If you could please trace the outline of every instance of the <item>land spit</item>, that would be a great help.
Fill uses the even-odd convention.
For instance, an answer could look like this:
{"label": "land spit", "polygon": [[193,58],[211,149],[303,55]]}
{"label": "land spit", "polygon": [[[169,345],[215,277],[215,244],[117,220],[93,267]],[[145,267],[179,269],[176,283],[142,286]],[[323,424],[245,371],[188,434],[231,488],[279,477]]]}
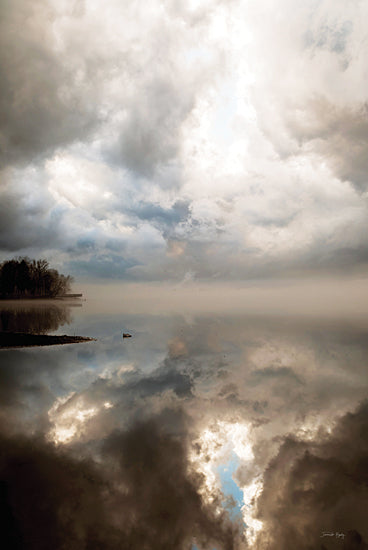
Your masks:
{"label": "land spit", "polygon": [[30,347],[41,346],[58,345],[78,343],[93,341],[97,339],[80,336],[56,335],[34,334],[30,333],[10,332],[0,332],[0,349],[9,348]]}

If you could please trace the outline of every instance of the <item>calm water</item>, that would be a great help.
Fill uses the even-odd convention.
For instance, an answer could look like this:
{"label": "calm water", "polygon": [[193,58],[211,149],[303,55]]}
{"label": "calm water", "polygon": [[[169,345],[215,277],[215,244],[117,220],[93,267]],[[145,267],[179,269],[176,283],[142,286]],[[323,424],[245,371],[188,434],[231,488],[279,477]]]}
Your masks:
{"label": "calm water", "polygon": [[[363,548],[368,538],[368,407],[367,403],[368,319],[331,318],[318,321],[298,315],[294,317],[221,313],[154,313],[128,314],[115,305],[112,313],[96,304],[83,303],[82,307],[4,305],[0,315],[1,329],[92,336],[98,340],[84,344],[0,351],[0,485],[2,513],[6,520],[7,548],[62,549],[265,549],[302,549]],[[131,339],[122,339],[122,332],[133,334]]]}

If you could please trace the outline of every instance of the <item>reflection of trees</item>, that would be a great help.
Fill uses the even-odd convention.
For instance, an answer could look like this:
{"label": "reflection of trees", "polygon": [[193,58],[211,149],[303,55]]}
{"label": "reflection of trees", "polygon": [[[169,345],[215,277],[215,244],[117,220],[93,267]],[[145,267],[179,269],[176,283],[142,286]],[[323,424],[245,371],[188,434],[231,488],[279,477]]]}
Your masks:
{"label": "reflection of trees", "polygon": [[61,326],[65,324],[70,324],[72,319],[69,308],[55,305],[46,306],[42,305],[38,306],[33,306],[29,307],[9,307],[0,309],[0,331],[13,332],[21,332],[41,334],[56,330]]}

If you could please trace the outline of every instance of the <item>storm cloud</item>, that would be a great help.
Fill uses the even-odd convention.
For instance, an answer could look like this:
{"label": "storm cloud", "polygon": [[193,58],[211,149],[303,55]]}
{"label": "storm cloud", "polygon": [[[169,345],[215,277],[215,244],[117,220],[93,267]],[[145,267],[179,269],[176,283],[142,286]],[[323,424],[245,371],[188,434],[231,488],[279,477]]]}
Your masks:
{"label": "storm cloud", "polygon": [[19,0],[2,2],[0,71],[2,86],[0,108],[1,202],[0,253],[4,259],[16,255],[45,256],[60,270],[85,279],[113,279],[150,281],[227,280],[293,276],[302,277],[317,273],[365,273],[367,258],[365,230],[367,216],[366,187],[367,134],[364,71],[366,52],[363,22],[367,14],[364,6],[326,0],[317,5],[309,1],[300,6],[285,0],[276,7],[266,0],[255,5],[211,0],[200,5],[154,2],[150,4],[111,2],[107,11],[92,2],[65,3],[42,0],[31,3]]}
{"label": "storm cloud", "polygon": [[330,436],[322,433],[314,440],[309,442],[289,437],[283,443],[276,457],[271,462],[265,473],[264,488],[258,504],[258,517],[264,521],[265,526],[256,545],[256,549],[271,548],[333,548],[342,547],[347,550],[367,548],[368,535],[364,509],[367,496],[367,464],[368,456],[367,435],[368,405],[365,401],[356,411],[343,416]]}
{"label": "storm cloud", "polygon": [[32,163],[40,156],[45,157],[57,148],[87,136],[98,120],[98,114],[94,107],[94,101],[88,99],[89,93],[98,93],[95,85],[91,87],[90,77],[93,73],[87,59],[79,58],[79,63],[75,64],[75,59],[60,55],[62,48],[53,31],[57,13],[50,2],[38,1],[32,4],[21,0],[2,2],[0,72],[2,84],[2,90],[0,107],[1,155],[2,163]]}
{"label": "storm cloud", "polygon": [[90,460],[74,458],[40,439],[0,437],[0,483],[2,513],[7,522],[2,537],[8,548],[79,548],[83,546],[94,549],[103,547],[107,549],[128,548],[145,548],[156,549],[187,548],[195,539],[206,546],[211,540],[219,549],[230,550],[235,548],[235,542],[240,536],[225,512],[219,516],[215,502],[212,506],[204,505],[199,492],[202,479],[188,468],[183,439],[162,430],[162,417],[132,426],[127,432],[114,433],[107,438],[103,446],[104,469]]}

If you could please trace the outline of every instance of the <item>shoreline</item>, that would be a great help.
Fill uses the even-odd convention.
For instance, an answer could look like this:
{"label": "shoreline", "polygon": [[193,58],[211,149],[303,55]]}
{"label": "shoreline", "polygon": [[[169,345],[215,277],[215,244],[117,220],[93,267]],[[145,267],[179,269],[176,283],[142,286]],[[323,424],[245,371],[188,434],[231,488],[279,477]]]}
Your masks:
{"label": "shoreline", "polygon": [[11,302],[28,301],[36,301],[40,300],[40,301],[63,300],[76,300],[78,301],[83,298],[82,292],[77,294],[69,294],[50,296],[37,296],[39,295],[33,296],[0,296],[0,302],[11,301]]}
{"label": "shoreline", "polygon": [[7,332],[0,332],[0,349],[6,349],[30,347],[35,347],[55,345],[59,345],[97,341],[93,338],[80,336],[58,335],[35,334],[29,333]]}

